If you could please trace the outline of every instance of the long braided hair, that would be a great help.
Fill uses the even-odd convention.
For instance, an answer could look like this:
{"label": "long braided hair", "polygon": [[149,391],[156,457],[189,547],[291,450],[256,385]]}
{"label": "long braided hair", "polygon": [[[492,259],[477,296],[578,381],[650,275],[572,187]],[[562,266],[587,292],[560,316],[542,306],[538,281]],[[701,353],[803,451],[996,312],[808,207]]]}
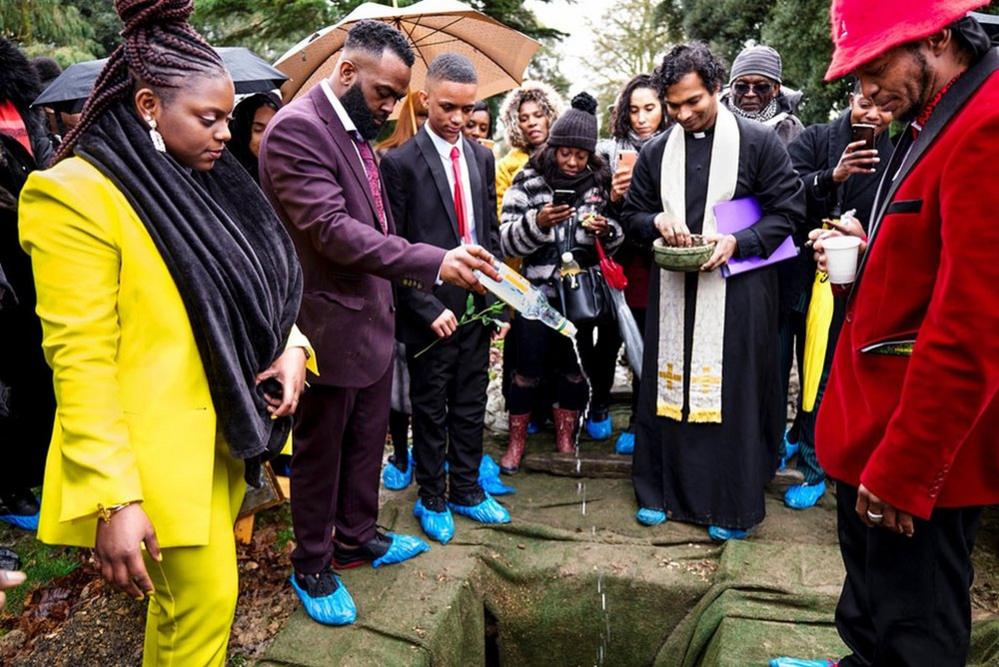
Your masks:
{"label": "long braided hair", "polygon": [[123,43],[114,50],[98,78],[92,91],[86,102],[78,125],[67,134],[52,163],[56,163],[71,155],[78,140],[112,104],[127,97],[139,85],[147,85],[162,96],[182,86],[184,78],[196,74],[214,74],[226,71],[220,56],[186,21],[194,9],[193,0],[115,0],[115,9],[123,23]]}

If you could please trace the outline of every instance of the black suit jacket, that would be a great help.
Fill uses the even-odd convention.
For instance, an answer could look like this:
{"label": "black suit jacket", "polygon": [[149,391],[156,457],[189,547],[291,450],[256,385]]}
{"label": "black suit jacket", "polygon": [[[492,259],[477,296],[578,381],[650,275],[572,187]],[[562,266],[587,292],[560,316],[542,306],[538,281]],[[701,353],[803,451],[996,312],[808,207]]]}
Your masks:
{"label": "black suit jacket", "polygon": [[[422,129],[411,140],[387,153],[381,161],[380,168],[398,233],[409,241],[430,244],[447,250],[458,246],[460,241],[452,193],[443,164],[427,131]],[[402,286],[397,288],[398,304],[397,337],[406,344],[424,346],[436,338],[429,326],[445,309],[449,309],[460,319],[465,309],[468,291],[449,285],[437,285],[430,294]],[[493,153],[476,142],[462,140],[469,176],[476,237],[476,242],[495,255],[499,254],[499,228],[496,210],[495,179],[495,161]],[[487,302],[478,296],[476,302],[477,309],[485,306]]]}

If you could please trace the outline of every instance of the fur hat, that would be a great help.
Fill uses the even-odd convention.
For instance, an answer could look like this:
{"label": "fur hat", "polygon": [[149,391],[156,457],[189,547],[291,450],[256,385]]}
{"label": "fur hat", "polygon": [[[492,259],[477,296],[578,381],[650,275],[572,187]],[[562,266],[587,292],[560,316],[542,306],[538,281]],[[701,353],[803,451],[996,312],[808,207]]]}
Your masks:
{"label": "fur hat", "polygon": [[507,142],[512,146],[530,152],[531,147],[530,143],[519,127],[518,114],[520,107],[524,102],[531,101],[536,102],[548,118],[549,130],[562,111],[564,103],[560,95],[550,86],[542,82],[531,80],[525,80],[521,86],[511,91],[504,99],[501,105],[499,114],[504,130]]}

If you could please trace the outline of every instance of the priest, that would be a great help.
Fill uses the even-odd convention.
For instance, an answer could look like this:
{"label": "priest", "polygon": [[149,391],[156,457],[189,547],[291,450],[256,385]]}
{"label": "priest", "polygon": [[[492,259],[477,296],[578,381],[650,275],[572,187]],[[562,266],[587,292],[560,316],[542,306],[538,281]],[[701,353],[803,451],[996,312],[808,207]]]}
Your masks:
{"label": "priest", "polygon": [[[725,75],[724,65],[700,42],[673,47],[652,77],[674,126],[643,148],[635,168],[622,217],[626,230],[636,241],[651,243],[660,236],[668,246],[690,246],[695,233],[714,243],[714,253],[698,272],[654,271],[650,289],[642,376],[656,381],[642,382],[632,474],[639,507],[636,518],[643,525],[661,524],[668,518],[707,526],[713,540],[741,539],[764,518],[764,488],[776,468],[777,450],[785,419],[777,367],[778,286],[773,265],[726,277],[721,269],[731,258],[767,258],[803,219],[805,207],[803,188],[779,139],[772,129],[736,116],[717,101]],[[762,219],[733,234],[718,234],[714,208],[719,202],[754,197],[763,211]]]}

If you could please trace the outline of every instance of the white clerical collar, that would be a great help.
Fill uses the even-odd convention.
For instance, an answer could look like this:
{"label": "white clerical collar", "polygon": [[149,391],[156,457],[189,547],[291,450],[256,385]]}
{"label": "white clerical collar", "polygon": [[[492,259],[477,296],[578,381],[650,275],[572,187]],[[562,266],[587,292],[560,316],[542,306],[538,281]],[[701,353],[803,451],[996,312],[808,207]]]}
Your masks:
{"label": "white clerical collar", "polygon": [[695,139],[703,139],[707,136],[706,132],[701,131],[703,132],[693,132],[692,134]]}
{"label": "white clerical collar", "polygon": [[433,130],[429,122],[425,122],[423,128],[427,133],[433,144],[437,152],[444,158],[450,159],[451,151],[453,147],[458,147],[459,151],[459,155],[463,155],[465,151],[462,142],[462,138],[460,135],[454,144],[448,142]]}
{"label": "white clerical collar", "polygon": [[357,131],[356,126],[345,108],[337,97],[326,79],[320,80],[320,86],[322,89],[347,133],[352,134]]}

